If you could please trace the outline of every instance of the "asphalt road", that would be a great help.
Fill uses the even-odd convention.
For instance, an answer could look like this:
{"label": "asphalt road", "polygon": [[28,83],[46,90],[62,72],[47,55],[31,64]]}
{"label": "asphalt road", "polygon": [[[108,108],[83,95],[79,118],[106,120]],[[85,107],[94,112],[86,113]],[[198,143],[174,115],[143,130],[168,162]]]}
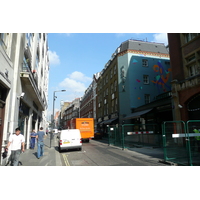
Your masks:
{"label": "asphalt road", "polygon": [[83,151],[74,150],[70,150],[61,152],[60,155],[61,161],[63,166],[167,166],[164,164],[159,162],[159,159],[154,157],[149,156],[144,154],[129,150],[123,150],[120,148],[113,146],[108,146],[108,144],[99,140],[90,140],[90,142],[88,143],[83,143],[82,150]]}

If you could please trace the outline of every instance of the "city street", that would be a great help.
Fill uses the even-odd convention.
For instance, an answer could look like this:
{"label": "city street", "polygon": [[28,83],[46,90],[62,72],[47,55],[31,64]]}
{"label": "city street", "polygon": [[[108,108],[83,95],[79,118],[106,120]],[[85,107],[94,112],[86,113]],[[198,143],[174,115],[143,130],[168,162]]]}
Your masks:
{"label": "city street", "polygon": [[[159,158],[154,157],[147,155],[147,152],[151,152],[151,149],[143,149],[143,152],[146,152],[146,154],[137,152],[135,152],[140,148],[133,148],[136,150],[136,151],[130,150],[123,150],[120,148],[113,146],[108,146],[107,142],[104,140],[90,140],[90,142],[88,143],[83,143],[82,151],[74,150],[62,151],[60,154],[62,165],[71,166],[166,166],[165,164],[161,163],[159,163]],[[139,150],[142,151],[142,148]]]}
{"label": "city street", "polygon": [[23,164],[19,166],[169,166],[158,161],[163,159],[163,150],[160,148],[145,147],[139,148],[131,148],[123,150],[121,148],[114,146],[108,146],[108,142],[106,139],[100,140],[92,140],[88,143],[83,143],[82,151],[78,151],[77,149],[69,150],[64,150],[59,154],[58,147],[58,140],[56,134],[52,140],[51,149],[50,146],[50,137],[45,138],[44,143],[45,143],[44,150],[44,156],[37,160],[37,145],[34,150],[28,149],[20,155],[20,162]]}

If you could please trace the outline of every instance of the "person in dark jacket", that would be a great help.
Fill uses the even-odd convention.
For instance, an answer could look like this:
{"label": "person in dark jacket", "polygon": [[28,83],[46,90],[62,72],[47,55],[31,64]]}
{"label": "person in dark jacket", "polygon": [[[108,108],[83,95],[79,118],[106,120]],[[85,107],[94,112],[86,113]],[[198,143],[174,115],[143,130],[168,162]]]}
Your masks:
{"label": "person in dark jacket", "polygon": [[36,136],[35,129],[33,129],[30,135],[31,139],[30,144],[30,149],[34,149],[35,145]]}

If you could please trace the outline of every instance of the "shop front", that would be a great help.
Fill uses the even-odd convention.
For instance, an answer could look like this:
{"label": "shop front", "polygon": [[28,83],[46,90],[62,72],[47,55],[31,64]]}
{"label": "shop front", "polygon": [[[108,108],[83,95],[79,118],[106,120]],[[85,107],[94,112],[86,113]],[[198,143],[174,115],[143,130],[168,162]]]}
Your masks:
{"label": "shop front", "polygon": [[2,144],[3,132],[4,124],[5,112],[6,100],[8,92],[8,89],[0,83],[0,152],[1,154]]}

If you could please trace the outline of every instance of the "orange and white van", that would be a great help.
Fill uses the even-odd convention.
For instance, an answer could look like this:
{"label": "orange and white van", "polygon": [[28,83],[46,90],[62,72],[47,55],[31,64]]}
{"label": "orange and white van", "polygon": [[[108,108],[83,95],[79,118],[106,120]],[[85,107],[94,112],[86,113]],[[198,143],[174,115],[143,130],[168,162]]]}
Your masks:
{"label": "orange and white van", "polygon": [[70,120],[68,124],[68,128],[71,129],[79,129],[81,134],[81,137],[83,141],[88,141],[88,143],[90,139],[94,138],[94,118],[77,118]]}

